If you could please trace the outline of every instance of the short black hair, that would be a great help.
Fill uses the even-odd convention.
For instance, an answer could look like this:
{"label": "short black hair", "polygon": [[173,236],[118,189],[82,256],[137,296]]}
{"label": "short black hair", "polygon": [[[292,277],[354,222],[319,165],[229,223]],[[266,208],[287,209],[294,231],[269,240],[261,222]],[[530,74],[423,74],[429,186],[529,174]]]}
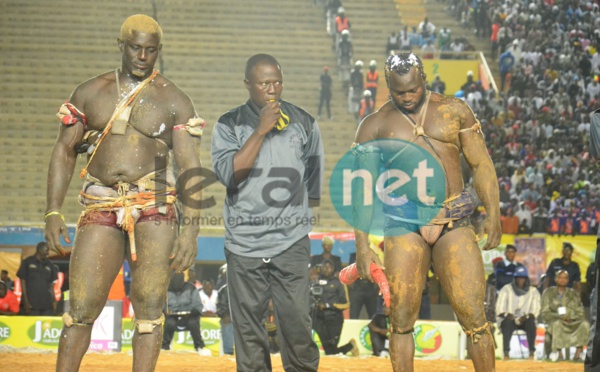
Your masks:
{"label": "short black hair", "polygon": [[515,251],[517,251],[517,249],[514,245],[510,244],[507,244],[506,247],[505,251],[506,250],[507,250],[511,249]]}
{"label": "short black hair", "polygon": [[563,242],[563,246],[562,247],[563,249],[567,248],[571,250],[572,251],[574,251],[574,248],[572,244],[568,242]]}
{"label": "short black hair", "polygon": [[45,248],[47,248],[47,246],[46,242],[39,242],[36,246],[36,252],[40,252]]}
{"label": "short black hair", "polygon": [[249,81],[252,70],[255,66],[261,64],[276,66],[281,70],[281,67],[279,63],[276,58],[271,55],[267,54],[256,54],[248,59],[246,63],[245,72],[245,79]]}

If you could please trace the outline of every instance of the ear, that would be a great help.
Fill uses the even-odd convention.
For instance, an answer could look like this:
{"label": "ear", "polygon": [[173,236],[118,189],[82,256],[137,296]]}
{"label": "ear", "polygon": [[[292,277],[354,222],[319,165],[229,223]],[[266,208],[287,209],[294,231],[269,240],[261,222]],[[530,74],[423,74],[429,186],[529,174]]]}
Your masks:
{"label": "ear", "polygon": [[244,83],[247,90],[250,90],[250,81],[248,79],[244,79]]}
{"label": "ear", "polygon": [[123,41],[119,38],[117,38],[117,44],[120,50],[123,51],[124,49],[124,41]]}
{"label": "ear", "polygon": [[158,45],[158,50],[161,51],[162,49],[162,43]]}

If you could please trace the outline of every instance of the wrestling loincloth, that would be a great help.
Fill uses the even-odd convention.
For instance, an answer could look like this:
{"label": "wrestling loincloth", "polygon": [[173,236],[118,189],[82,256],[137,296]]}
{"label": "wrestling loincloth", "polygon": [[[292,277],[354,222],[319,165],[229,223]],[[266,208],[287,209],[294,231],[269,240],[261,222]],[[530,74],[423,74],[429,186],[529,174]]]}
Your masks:
{"label": "wrestling loincloth", "polygon": [[441,204],[427,205],[418,202],[408,201],[401,206],[394,206],[387,204],[383,206],[385,221],[384,230],[386,236],[399,236],[411,232],[415,232],[421,235],[429,245],[433,245],[439,238],[449,231],[460,227],[471,226],[470,217],[474,211],[477,205],[477,199],[467,190],[463,190],[459,195],[449,198]]}
{"label": "wrestling loincloth", "polygon": [[113,186],[107,186],[88,174],[87,179],[79,196],[80,203],[86,208],[82,213],[78,222],[78,227],[92,224],[110,226],[119,228],[128,233],[129,237],[131,255],[134,262],[137,258],[136,254],[134,234],[135,223],[149,221],[168,221],[177,222],[177,212],[175,207],[176,195],[172,176],[168,175],[165,181],[157,177],[157,172],[153,172],[134,182],[120,182]]}

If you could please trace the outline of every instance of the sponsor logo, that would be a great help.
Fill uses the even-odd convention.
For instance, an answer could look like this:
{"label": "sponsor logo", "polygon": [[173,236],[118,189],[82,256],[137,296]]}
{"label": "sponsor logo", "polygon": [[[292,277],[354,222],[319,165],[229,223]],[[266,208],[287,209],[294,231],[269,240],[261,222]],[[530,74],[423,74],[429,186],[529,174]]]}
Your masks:
{"label": "sponsor logo", "polygon": [[418,352],[425,354],[430,354],[436,352],[441,347],[442,341],[442,336],[439,327],[435,327],[429,324],[421,324],[415,327],[414,335],[415,341],[415,347]]}
{"label": "sponsor logo", "polygon": [[7,325],[1,322],[0,323],[0,344],[11,336],[11,328]]}
{"label": "sponsor logo", "polygon": [[371,351],[372,351],[372,343],[368,326],[364,326],[361,330],[359,334],[359,340],[362,345],[366,350]]}
{"label": "sponsor logo", "polygon": [[63,322],[60,320],[38,320],[28,329],[27,334],[31,339],[35,343],[48,346],[56,346],[59,342],[61,333],[63,326]]}
{"label": "sponsor logo", "polygon": [[[202,339],[207,347],[214,345],[220,342],[221,337],[221,333],[220,326],[210,323],[201,323],[201,335]],[[193,340],[189,331],[185,331],[183,332],[176,332],[176,336],[174,338],[174,343],[178,344],[182,344],[189,345],[193,346]]]}
{"label": "sponsor logo", "polygon": [[330,178],[329,191],[332,202],[338,214],[355,229],[376,235],[397,236],[411,232],[428,223],[437,216],[446,197],[446,178],[443,168],[433,155],[421,147],[406,141],[395,139],[386,139],[367,142],[348,151],[336,164]]}

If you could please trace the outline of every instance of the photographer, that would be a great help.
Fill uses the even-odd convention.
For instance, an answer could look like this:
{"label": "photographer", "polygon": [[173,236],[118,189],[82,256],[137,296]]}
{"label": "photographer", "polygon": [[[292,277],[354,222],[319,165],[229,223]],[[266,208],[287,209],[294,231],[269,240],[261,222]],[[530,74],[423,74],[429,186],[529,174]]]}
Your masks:
{"label": "photographer", "polygon": [[196,351],[203,356],[211,356],[210,350],[206,349],[203,341],[201,337],[200,324],[200,318],[202,311],[202,305],[198,290],[190,283],[185,281],[183,273],[173,272],[168,289],[167,302],[167,306],[165,312],[165,319],[162,346],[162,350],[170,350],[170,346],[175,331],[179,331],[188,330],[193,340]]}
{"label": "photographer", "polygon": [[348,292],[346,286],[340,283],[339,279],[334,276],[334,263],[330,260],[324,260],[321,267],[321,272],[319,280],[311,287],[311,292],[314,297],[316,302],[313,314],[313,328],[318,335],[324,349],[326,355],[332,355],[340,353],[344,354],[351,352],[353,356],[359,356],[359,350],[355,340],[353,339],[345,345],[338,347],[338,344],[341,333],[344,320],[342,310],[349,308]]}

